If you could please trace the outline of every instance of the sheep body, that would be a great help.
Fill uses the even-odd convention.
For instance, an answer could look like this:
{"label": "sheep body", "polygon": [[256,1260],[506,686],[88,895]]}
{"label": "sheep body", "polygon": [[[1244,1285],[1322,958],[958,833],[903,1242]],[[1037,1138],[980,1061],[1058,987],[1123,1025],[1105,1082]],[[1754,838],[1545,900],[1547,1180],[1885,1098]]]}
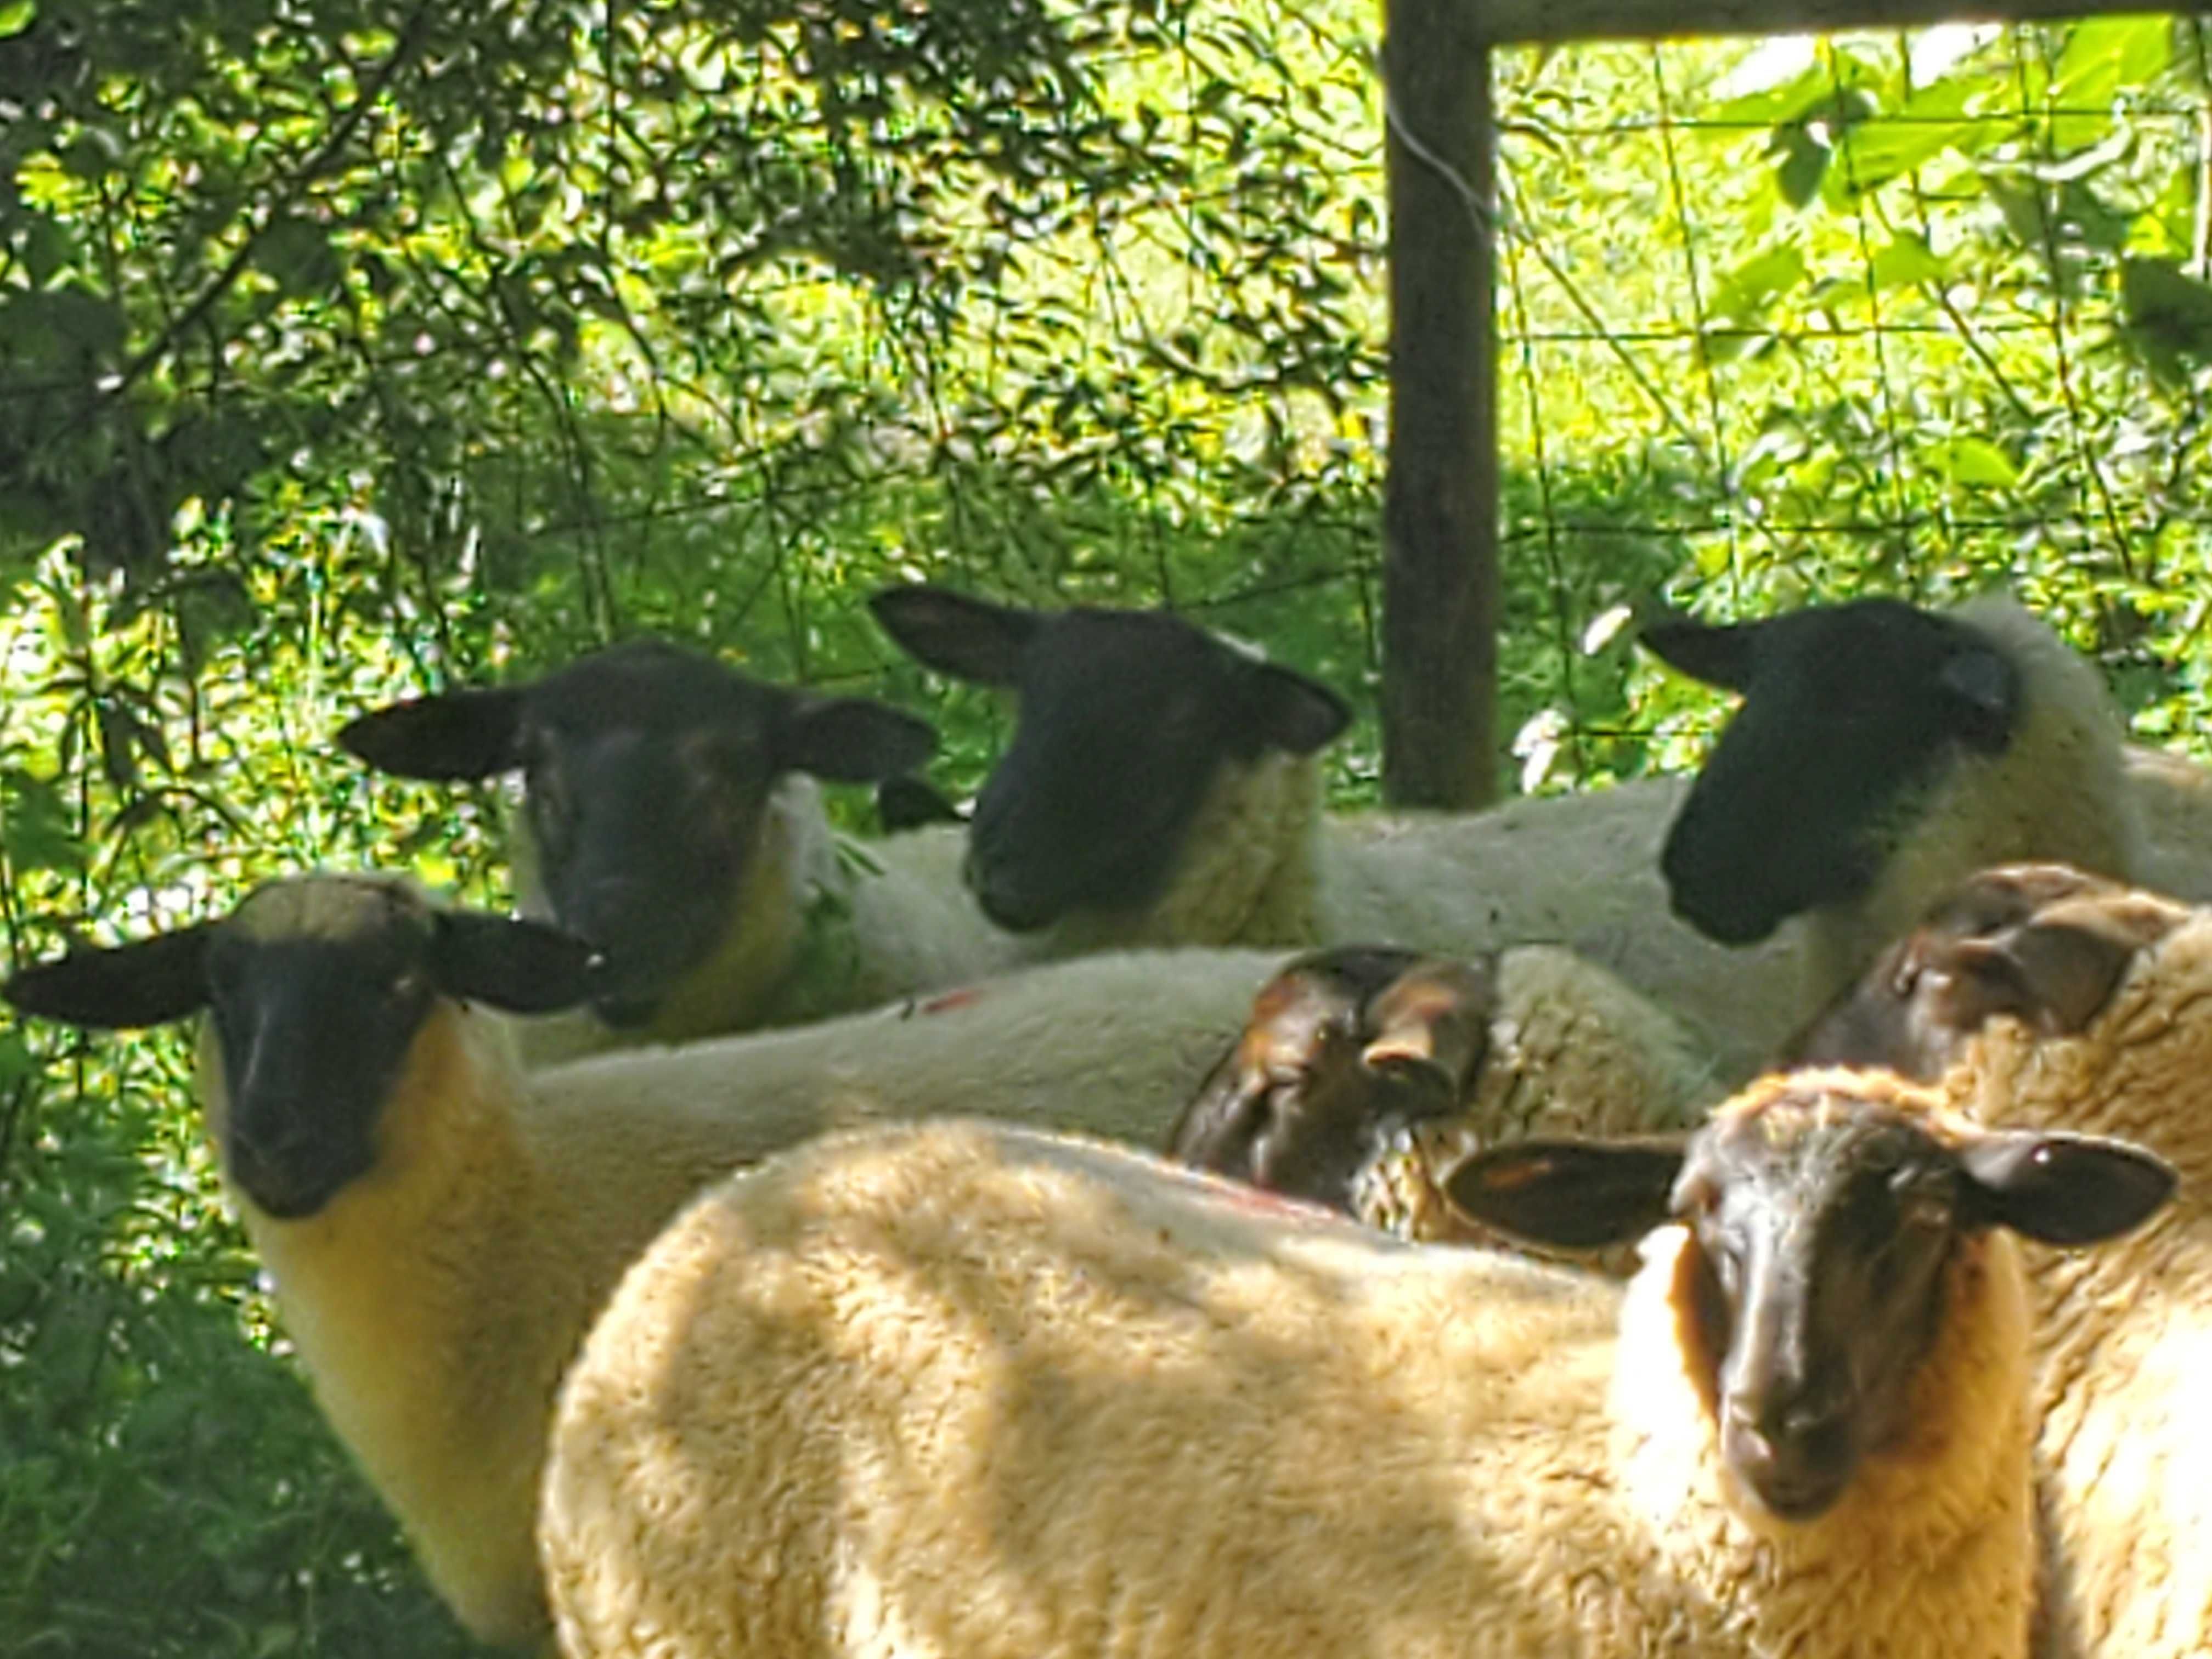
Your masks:
{"label": "sheep body", "polygon": [[2087,1255],[2036,1251],[2028,1258],[2039,1340],[2038,1484],[2046,1558],[2037,1652],[2074,1659],[2179,1659],[2212,1648],[2212,1450],[2203,1425],[2203,1378],[2212,1357],[2212,1029],[2197,1016],[2212,975],[2212,914],[2174,910],[2172,931],[2142,952],[2096,1020],[2078,1036],[2041,1039],[2015,1019],[1996,1019],[1969,1041],[1947,1085],[1960,1108],[1988,1122],[2132,1133],[2180,1170],[2180,1194],[2167,1213],[2137,1236]]}
{"label": "sheep body", "polygon": [[2126,792],[2136,808],[2142,837],[2136,877],[2143,887],[2194,903],[2212,902],[2212,771],[2185,756],[2130,743],[2124,749],[2123,763]]}
{"label": "sheep body", "polygon": [[1711,1447],[1707,1374],[1688,1358],[1682,1304],[1691,1261],[1678,1228],[1656,1234],[1646,1267],[1629,1289],[1477,1251],[1409,1248],[1115,1150],[982,1125],[940,1123],[820,1140],[717,1188],[686,1212],[629,1273],[563,1385],[540,1526],[560,1640],[569,1656],[1192,1655],[1386,1651],[1404,1656],[2021,1654],[2030,1579],[2024,1301],[2011,1244],[1993,1235],[1953,1261],[1942,1328],[1914,1383],[1905,1442],[1869,1459],[1838,1506],[1813,1522],[1781,1522],[1730,1494]]}
{"label": "sheep body", "polygon": [[[621,1272],[684,1201],[713,1179],[825,1130],[873,1121],[992,1110],[1040,1124],[1151,1143],[1158,1139],[1244,1019],[1255,991],[1281,963],[1269,952],[1116,952],[981,983],[931,1000],[787,1031],[616,1054],[524,1074],[512,1049],[513,1021],[448,996],[432,999],[368,1115],[373,1161],[306,1215],[283,1217],[258,1206],[229,1162],[231,1095],[216,1022],[203,1034],[199,1090],[226,1178],[325,1413],[402,1522],[435,1586],[473,1632],[491,1641],[525,1643],[543,1632],[544,1609],[530,1529],[554,1384]],[[214,930],[279,945],[315,933],[338,939],[397,923],[410,937],[440,913],[408,884],[324,874],[259,889]],[[366,994],[327,1006],[282,972],[302,1029],[343,1034],[366,1013]],[[94,1015],[40,1011],[96,1024],[152,1024],[205,1005],[210,994],[198,979],[193,996],[163,1009],[94,1000]],[[301,1073],[281,1100],[288,1144],[322,1109],[313,1077]],[[103,953],[83,976],[96,988],[120,983],[118,969]],[[1585,994],[1556,976],[1529,981],[1547,995]],[[10,985],[42,988],[68,959]],[[1653,1079],[1674,1079],[1672,1049],[1655,1058]],[[264,1015],[246,1008],[233,1031],[266,1028]],[[1533,1030],[1542,1017],[1523,1006],[1514,1016]],[[367,990],[392,981],[389,957]]]}

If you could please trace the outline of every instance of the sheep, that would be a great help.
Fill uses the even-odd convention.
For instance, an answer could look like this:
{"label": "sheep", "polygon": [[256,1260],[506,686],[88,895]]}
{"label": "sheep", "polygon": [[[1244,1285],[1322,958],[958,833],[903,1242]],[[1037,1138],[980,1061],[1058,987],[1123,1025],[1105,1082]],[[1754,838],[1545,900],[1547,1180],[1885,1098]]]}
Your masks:
{"label": "sheep", "polygon": [[2053,1125],[2127,1133],[2153,1148],[2180,1171],[2179,1199],[2152,1228],[2094,1261],[2031,1253],[2028,1267],[2039,1337],[2037,1489],[2043,1556],[2036,1652],[2046,1659],[2179,1659],[2212,1650],[2212,1482],[2205,1468],[2201,1403],[2212,1324],[2212,1032],[2201,1011],[2212,976],[2212,913],[2061,867],[2023,866],[1987,871],[1960,890],[1798,1042],[1801,1053],[1890,1056],[1936,1074],[1954,1106],[1987,1124],[2021,1127]]}
{"label": "sheep", "polygon": [[2136,809],[2142,841],[2135,878],[2146,888],[2196,903],[2212,902],[2212,771],[2184,756],[2131,743],[2124,748],[2123,764],[2126,789]]}
{"label": "sheep", "polygon": [[[1255,666],[1226,643],[1166,613],[1030,611],[913,586],[880,592],[871,602],[886,631],[927,667],[1018,692],[1016,738],[984,788],[971,825],[967,873],[985,910],[1007,927],[1084,925],[1152,942],[1322,945],[1370,939],[1468,957],[1532,941],[1560,945],[1608,969],[1695,1029],[1732,1082],[1753,1074],[1802,1020],[1950,881],[1997,857],[2060,856],[2124,872],[2134,866],[2137,838],[2131,797],[2120,790],[2119,720],[2093,671],[2017,605],[1986,597],[1941,617],[1885,600],[1821,608],[1730,629],[1657,618],[1643,629],[1644,642],[1671,662],[1748,695],[1699,780],[1650,778],[1575,797],[1522,799],[1480,814],[1322,814],[1314,751],[1334,730],[1309,683]],[[1802,937],[1773,937],[1777,923],[1803,909]]]}
{"label": "sheep", "polygon": [[1717,628],[1680,619],[1645,625],[1644,642],[1678,669],[1742,693],[1746,700],[1706,762],[1668,833],[1662,861],[1674,909],[1711,938],[1735,944],[1765,939],[1783,920],[1803,913],[1812,1005],[1848,983],[1938,895],[1976,869],[2003,860],[2044,856],[2125,877],[2142,861],[2135,794],[2123,787],[2121,721],[2093,667],[2019,605],[1992,594],[1940,614],[1883,598],[1806,609],[1753,623]]}
{"label": "sheep", "polygon": [[[165,1023],[207,1008],[198,1085],[216,1158],[325,1414],[399,1520],[434,1585],[465,1625],[486,1641],[526,1644],[545,1628],[530,1526],[555,1382],[622,1271],[685,1200],[714,1179],[829,1128],[873,1121],[989,1110],[1048,1127],[1156,1145],[1244,1020],[1255,988],[1282,964],[1279,953],[1199,951],[1105,953],[796,1030],[610,1055],[525,1073],[503,1010],[543,1010],[590,994],[595,972],[580,943],[538,925],[438,907],[411,884],[386,878],[324,872],[264,884],[219,921],[110,950],[81,950],[8,981],[0,995],[23,1012],[99,1030]],[[1530,1065],[1529,1090],[1574,1087],[1571,1065],[1538,1071],[1530,1042],[1492,1036],[1491,1066]],[[1523,1006],[1522,1028],[1576,1030],[1573,1019]]]}
{"label": "sheep", "polygon": [[1681,1145],[1526,1142],[1484,1152],[1453,1174],[1452,1197],[1487,1219],[1565,1243],[1603,1243],[1665,1220],[1630,1287],[1474,1249],[1406,1246],[1314,1209],[1115,1149],[970,1121],[827,1137],[717,1187],[686,1211],[629,1271],[562,1386],[541,1511],[541,1543],[560,1642],[569,1659],[767,1656],[1305,1655],[1863,1655],[2022,1656],[2032,1584],[2025,1309],[2013,1231],[2081,1243],[2132,1227],[2164,1199],[2171,1173],[2124,1143],[1974,1129],[1887,1074],[1823,1073],[1763,1080]]}
{"label": "sheep", "polygon": [[1711,1064],[1681,1028],[1604,971],[1553,947],[1523,946],[1474,963],[1382,947],[1334,947],[1293,958],[1255,997],[1252,1017],[1170,1131],[1165,1152],[1179,1162],[1332,1207],[1410,1240],[1503,1243],[1497,1233],[1469,1224],[1443,1196],[1440,1174],[1486,1144],[1563,1132],[1613,1136],[1689,1127],[1711,1100]]}
{"label": "sheep", "polygon": [[521,773],[524,795],[509,836],[522,908],[599,945],[608,960],[588,1011],[523,1028],[524,1056],[536,1066],[618,1048],[800,1023],[1012,966],[1019,954],[960,889],[958,828],[919,829],[860,848],[832,834],[815,778],[893,783],[928,756],[936,738],[925,721],[861,698],[819,699],[769,684],[665,642],[647,639],[595,653],[527,684],[417,698],[365,713],[339,731],[338,744],[374,768],[405,777],[448,781]]}

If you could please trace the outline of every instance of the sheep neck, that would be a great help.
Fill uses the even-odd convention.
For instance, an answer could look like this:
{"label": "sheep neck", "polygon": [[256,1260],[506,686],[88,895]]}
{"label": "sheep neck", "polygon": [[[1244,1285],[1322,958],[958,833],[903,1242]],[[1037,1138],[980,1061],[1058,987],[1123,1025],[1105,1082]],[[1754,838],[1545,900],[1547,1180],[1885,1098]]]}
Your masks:
{"label": "sheep neck", "polygon": [[2212,1448],[2202,1431],[2200,1400],[2212,1344],[2212,1142],[2201,1132],[2212,1038],[2191,1010],[2178,1014],[2164,987],[2202,983],[2212,951],[2212,927],[2191,924],[2159,947],[2160,973],[2131,981],[2088,1039],[2039,1042],[2011,1021],[1998,1022],[1977,1040],[1948,1085],[1966,1110],[1989,1122],[2122,1135],[2151,1146],[2175,1165],[2181,1179],[2173,1201],[2139,1232],[2084,1253],[2033,1249],[2028,1256],[2039,1357],[2037,1482],[2043,1533],[2039,1654],[2172,1659],[2203,1652],[2212,1621]]}
{"label": "sheep neck", "polygon": [[1122,911],[1085,911],[1066,917],[1050,928],[1039,955],[1058,957],[1109,948],[1188,945],[1261,946],[1310,943],[1317,935],[1314,845],[1321,816],[1322,782],[1316,757],[1271,751],[1249,763],[1229,762],[1218,772],[1183,836],[1183,845],[1161,895],[1146,906]]}
{"label": "sheep neck", "polygon": [[1942,778],[1914,805],[1887,852],[1881,876],[1869,892],[1807,916],[1806,1007],[1820,1006],[1856,976],[1881,948],[1914,926],[1929,899],[1988,865],[2024,859],[2059,860],[2125,879],[2141,858],[2141,836],[2124,781],[2121,720],[2095,671],[2038,618],[2010,599],[1992,594],[1967,602],[1953,613],[1956,621],[1983,635],[2018,667],[2024,691],[2023,720],[2009,746],[1997,757],[1954,756]]}
{"label": "sheep neck", "polygon": [[[532,1530],[536,1480],[556,1382],[584,1326],[587,1309],[560,1190],[544,1177],[517,1133],[516,1065],[500,1023],[441,1000],[417,1036],[377,1128],[378,1164],[310,1218],[276,1221],[234,1195],[322,1411],[404,1527],[433,1583],[474,1633],[497,1643],[534,1641],[545,1625]],[[211,1124],[222,1121],[220,1059],[210,1037],[202,1045],[203,1087]]]}
{"label": "sheep neck", "polygon": [[1838,1506],[1816,1520],[1796,1524],[1769,1516],[1739,1492],[1719,1462],[1710,1363],[1689,1313],[1693,1257],[1680,1228],[1655,1233],[1623,1303],[1620,1356],[1611,1395],[1621,1492],[1647,1543],[1649,1571],[1663,1589],[1705,1605],[1732,1648],[1808,1656],[1913,1651],[2016,1658],[2026,1651],[2032,1589],[2027,1300],[2017,1250],[2008,1235],[1991,1234],[1963,1243],[1952,1264],[1939,1335],[1914,1382],[1905,1440],[1869,1454]]}

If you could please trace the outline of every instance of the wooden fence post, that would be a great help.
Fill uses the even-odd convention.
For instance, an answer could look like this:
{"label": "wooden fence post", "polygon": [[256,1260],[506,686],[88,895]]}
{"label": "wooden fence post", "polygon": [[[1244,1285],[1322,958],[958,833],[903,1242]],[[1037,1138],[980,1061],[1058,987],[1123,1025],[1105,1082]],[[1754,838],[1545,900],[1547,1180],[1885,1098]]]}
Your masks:
{"label": "wooden fence post", "polygon": [[1494,161],[1489,52],[1478,37],[1475,0],[1384,0],[1390,291],[1390,433],[1383,504],[1384,574],[1382,705],[1384,799],[1392,805],[1465,810],[1496,798],[1497,448],[1495,429],[1493,256],[1489,225]]}

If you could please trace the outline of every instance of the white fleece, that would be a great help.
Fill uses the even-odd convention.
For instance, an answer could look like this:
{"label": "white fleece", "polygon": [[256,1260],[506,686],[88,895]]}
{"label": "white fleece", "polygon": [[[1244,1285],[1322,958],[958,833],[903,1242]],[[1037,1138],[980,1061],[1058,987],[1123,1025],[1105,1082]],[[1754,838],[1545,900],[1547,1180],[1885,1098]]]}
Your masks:
{"label": "white fleece", "polygon": [[[2173,769],[2130,762],[2123,785],[2121,721],[2095,670],[2029,612],[2000,595],[1967,601],[1953,614],[1996,643],[2021,670],[2026,699],[2021,730],[2003,756],[1960,758],[1919,802],[1917,823],[1867,894],[1794,921],[1755,947],[1719,945],[1672,915],[1658,857],[1691,780],[1650,778],[1580,795],[1522,799],[1476,814],[1320,814],[1319,768],[1311,758],[1277,760],[1255,774],[1226,773],[1208,810],[1234,834],[1196,835],[1170,887],[1240,894],[1238,933],[1185,941],[1301,944],[1379,942],[1470,956],[1531,942],[1562,945],[1604,968],[1688,1024],[1717,1056],[1720,1076],[1735,1083],[1760,1070],[1778,1047],[1939,895],[1976,868],[2015,859],[2057,859],[2127,878],[2142,862],[2136,799],[2156,794],[2161,826],[2188,822],[2198,804]],[[2212,818],[2205,818],[2207,884],[2212,886]],[[2154,844],[2168,849],[2180,843],[2171,828]]]}

